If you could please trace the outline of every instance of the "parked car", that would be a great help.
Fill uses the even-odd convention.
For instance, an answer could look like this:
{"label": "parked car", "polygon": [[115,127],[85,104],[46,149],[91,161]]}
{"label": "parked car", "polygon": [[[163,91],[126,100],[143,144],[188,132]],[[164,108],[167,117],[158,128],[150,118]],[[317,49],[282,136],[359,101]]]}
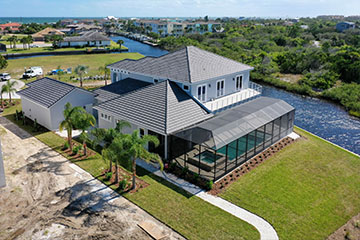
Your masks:
{"label": "parked car", "polygon": [[11,77],[9,73],[0,73],[0,80],[2,81],[6,81],[11,79]]}
{"label": "parked car", "polygon": [[34,77],[43,75],[43,71],[41,67],[32,67],[26,70],[25,71],[25,72],[22,77],[23,78],[25,79]]}

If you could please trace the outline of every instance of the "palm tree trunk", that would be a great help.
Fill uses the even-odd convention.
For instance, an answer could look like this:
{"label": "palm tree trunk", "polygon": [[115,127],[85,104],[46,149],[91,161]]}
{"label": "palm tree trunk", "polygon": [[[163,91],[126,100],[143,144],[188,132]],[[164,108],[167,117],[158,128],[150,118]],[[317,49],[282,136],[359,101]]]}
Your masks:
{"label": "palm tree trunk", "polygon": [[136,188],[136,158],[133,158],[132,169],[133,176],[132,179],[132,190],[135,190]]}
{"label": "palm tree trunk", "polygon": [[87,147],[86,142],[87,141],[83,140],[84,154],[86,157],[87,155]]}
{"label": "palm tree trunk", "polygon": [[68,128],[67,132],[68,130],[68,140],[70,151],[72,151],[72,130],[71,129],[69,130]]}
{"label": "palm tree trunk", "polygon": [[12,100],[11,97],[11,92],[9,90],[9,102],[10,104]]}
{"label": "palm tree trunk", "polygon": [[80,87],[84,86],[83,85],[83,80],[81,75],[80,77]]}
{"label": "palm tree trunk", "polygon": [[1,94],[0,98],[1,96],[1,107],[3,110],[4,106],[2,94],[1,92],[0,94]]}
{"label": "palm tree trunk", "polygon": [[117,180],[119,180],[118,171],[118,166],[116,162],[115,165],[115,172],[116,170],[115,175],[116,176],[115,179],[116,177],[115,181],[116,185],[119,181]]}

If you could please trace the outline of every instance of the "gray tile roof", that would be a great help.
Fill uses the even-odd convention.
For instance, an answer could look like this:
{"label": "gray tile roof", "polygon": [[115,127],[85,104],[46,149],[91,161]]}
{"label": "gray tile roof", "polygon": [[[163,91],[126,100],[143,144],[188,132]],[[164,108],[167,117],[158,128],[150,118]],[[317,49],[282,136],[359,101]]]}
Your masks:
{"label": "gray tile roof", "polygon": [[144,87],[153,84],[151,83],[142,81],[130,78],[126,78],[126,79],[113,83],[95,90],[93,92],[97,94],[96,98],[102,101],[107,101],[115,98],[119,96]]}
{"label": "gray tile roof", "polygon": [[126,59],[110,65],[107,67],[120,69],[158,77],[183,82],[191,83],[218,77],[246,70],[252,70],[253,68],[249,66],[213,53],[203,50],[193,46],[189,46],[177,51],[158,57],[146,57],[139,60],[132,60]]}
{"label": "gray tile roof", "polygon": [[142,88],[96,106],[94,108],[98,110],[102,110],[111,113],[120,119],[126,120],[147,128],[161,134],[167,134],[176,131],[207,119],[213,115],[208,113],[175,83],[170,81],[165,81]]}
{"label": "gray tile roof", "polygon": [[[78,88],[74,86],[54,79],[44,77],[46,78],[39,79],[27,84],[28,87],[22,90],[17,92],[20,96],[23,96],[37,103],[48,108],[55,104],[57,102],[76,88]],[[85,92],[87,90],[81,89]],[[95,94],[88,91],[91,94]]]}
{"label": "gray tile roof", "polygon": [[96,41],[110,41],[111,39],[98,32],[94,31],[89,31],[91,32],[86,32],[82,35],[81,36],[67,37],[64,38],[63,42],[79,42]]}

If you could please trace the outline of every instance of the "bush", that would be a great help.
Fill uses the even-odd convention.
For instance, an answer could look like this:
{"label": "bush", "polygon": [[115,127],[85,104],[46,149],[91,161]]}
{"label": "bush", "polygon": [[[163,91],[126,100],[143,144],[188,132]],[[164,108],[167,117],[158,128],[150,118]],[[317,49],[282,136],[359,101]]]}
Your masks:
{"label": "bush", "polygon": [[193,178],[193,182],[196,183],[197,183],[200,177],[198,173],[194,173]]}
{"label": "bush", "polygon": [[206,187],[207,190],[211,190],[213,187],[213,181],[211,180],[207,182]]}
{"label": "bush", "polygon": [[112,172],[110,172],[112,171],[108,172],[105,174],[105,178],[108,182],[110,180],[112,176]]}
{"label": "bush", "polygon": [[171,162],[173,163],[170,163],[169,167],[169,171],[172,172],[174,172],[176,168],[176,162]]}
{"label": "bush", "polygon": [[69,145],[68,141],[66,141],[63,146],[63,150],[65,150],[69,149],[70,146]]}
{"label": "bush", "polygon": [[184,167],[183,169],[182,167],[181,176],[185,177],[188,171],[188,167]]}
{"label": "bush", "polygon": [[124,179],[120,181],[119,184],[119,188],[118,189],[122,191],[125,190],[128,184],[127,180],[125,179]]}
{"label": "bush", "polygon": [[78,154],[78,153],[82,148],[82,146],[80,145],[76,146],[74,146],[72,151],[74,155]]}

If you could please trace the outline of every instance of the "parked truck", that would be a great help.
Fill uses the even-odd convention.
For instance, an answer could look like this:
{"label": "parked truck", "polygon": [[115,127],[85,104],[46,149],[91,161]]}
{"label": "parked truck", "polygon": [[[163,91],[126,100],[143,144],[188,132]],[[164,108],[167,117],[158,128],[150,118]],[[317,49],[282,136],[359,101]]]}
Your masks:
{"label": "parked truck", "polygon": [[43,75],[43,71],[41,67],[30,67],[30,68],[25,70],[25,72],[22,77],[24,79],[30,78]]}

